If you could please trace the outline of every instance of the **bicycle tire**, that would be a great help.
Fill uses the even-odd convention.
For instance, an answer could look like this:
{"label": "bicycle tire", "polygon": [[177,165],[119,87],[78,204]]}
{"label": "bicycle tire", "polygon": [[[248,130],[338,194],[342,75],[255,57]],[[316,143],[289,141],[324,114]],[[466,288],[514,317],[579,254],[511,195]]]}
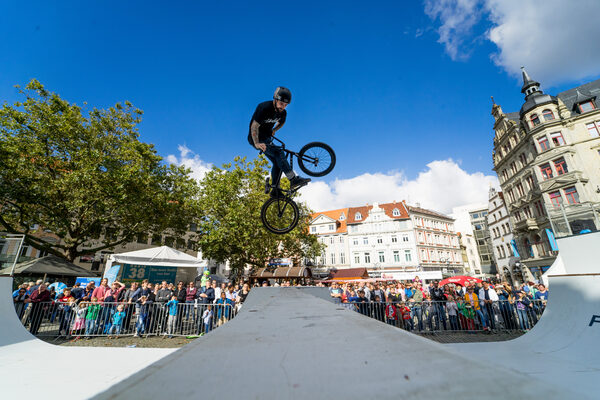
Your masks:
{"label": "bicycle tire", "polygon": [[261,209],[261,220],[266,229],[275,234],[284,234],[289,232],[297,226],[299,219],[299,210],[297,204],[292,200],[286,197],[280,197],[278,198],[270,198],[264,203]]}
{"label": "bicycle tire", "polygon": [[[300,169],[308,175],[316,177],[320,177],[326,175],[332,171],[336,163],[336,155],[332,148],[327,144],[320,142],[312,142],[305,145],[298,154],[298,162]],[[320,164],[326,168],[322,170],[317,170]]]}

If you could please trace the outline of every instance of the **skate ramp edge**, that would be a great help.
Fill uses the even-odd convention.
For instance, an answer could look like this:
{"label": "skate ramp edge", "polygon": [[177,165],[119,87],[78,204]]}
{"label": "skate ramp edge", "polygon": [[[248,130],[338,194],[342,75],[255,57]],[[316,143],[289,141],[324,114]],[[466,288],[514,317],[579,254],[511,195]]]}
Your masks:
{"label": "skate ramp edge", "polygon": [[[17,398],[26,393],[28,397],[41,398],[45,400],[58,399],[63,400],[66,394],[72,400],[89,398],[175,351],[176,349],[121,348],[55,346],[38,339],[24,328],[15,311],[12,299],[12,278],[0,277],[0,310],[2,321],[0,328],[0,382],[2,398]],[[68,382],[68,388],[57,388],[57,382]],[[86,366],[83,371],[78,365]]]}
{"label": "skate ramp edge", "polygon": [[495,366],[482,357],[468,357],[452,349],[338,306],[320,296],[316,297],[297,287],[281,288],[257,288],[252,290],[238,315],[226,324],[101,393],[95,399],[168,398],[190,397],[211,398],[299,399],[340,397],[351,399],[396,399],[400,397],[415,399],[429,399],[437,397],[471,399],[537,396],[560,399],[574,397],[574,392],[504,368]]}

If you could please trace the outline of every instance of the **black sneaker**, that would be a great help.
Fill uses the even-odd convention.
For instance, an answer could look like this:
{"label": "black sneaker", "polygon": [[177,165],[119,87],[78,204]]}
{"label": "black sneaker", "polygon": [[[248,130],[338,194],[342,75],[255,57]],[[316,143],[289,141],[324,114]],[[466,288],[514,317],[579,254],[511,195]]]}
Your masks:
{"label": "black sneaker", "polygon": [[282,197],[282,193],[280,189],[278,188],[272,188],[270,192],[270,196],[273,198],[278,198]]}
{"label": "black sneaker", "polygon": [[304,186],[308,184],[311,180],[310,178],[303,178],[299,176],[296,176],[290,180],[290,183],[291,189],[297,189]]}

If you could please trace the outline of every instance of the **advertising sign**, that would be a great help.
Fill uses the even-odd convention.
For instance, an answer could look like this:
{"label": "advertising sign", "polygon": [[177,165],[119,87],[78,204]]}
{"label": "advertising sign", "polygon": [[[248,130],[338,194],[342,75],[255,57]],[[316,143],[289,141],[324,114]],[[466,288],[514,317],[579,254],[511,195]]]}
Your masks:
{"label": "advertising sign", "polygon": [[99,287],[100,286],[101,278],[80,277],[79,277],[76,278],[76,283],[79,283],[81,288],[85,288],[89,283],[93,281],[95,283],[95,287]]}
{"label": "advertising sign", "polygon": [[108,285],[111,286],[112,284],[116,279],[119,272],[121,266],[119,265],[112,265],[110,269],[106,270],[103,277],[108,279]]}
{"label": "advertising sign", "polygon": [[127,283],[136,281],[138,282],[147,278],[152,283],[158,283],[164,280],[168,282],[174,282],[176,278],[177,267],[163,266],[156,266],[136,265],[124,264],[123,272],[121,278],[122,283]]}

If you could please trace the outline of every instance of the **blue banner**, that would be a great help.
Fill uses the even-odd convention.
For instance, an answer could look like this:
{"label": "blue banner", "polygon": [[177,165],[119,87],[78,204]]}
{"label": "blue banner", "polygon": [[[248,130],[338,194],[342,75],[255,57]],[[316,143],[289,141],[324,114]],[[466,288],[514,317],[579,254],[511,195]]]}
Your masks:
{"label": "blue banner", "polygon": [[520,257],[520,255],[517,249],[516,243],[514,239],[512,240],[511,240],[510,244],[515,257]]}
{"label": "blue banner", "polygon": [[105,271],[104,275],[103,277],[108,279],[108,285],[111,286],[112,284],[116,279],[119,272],[121,266],[119,265],[113,265],[109,270]]}
{"label": "blue banner", "polygon": [[558,251],[558,246],[554,235],[551,229],[546,228],[546,233],[549,240],[550,246],[552,251]]}
{"label": "blue banner", "polygon": [[75,283],[79,283],[81,288],[85,288],[90,282],[94,282],[95,283],[95,287],[99,287],[100,286],[101,278],[80,277],[79,277],[77,277]]}

